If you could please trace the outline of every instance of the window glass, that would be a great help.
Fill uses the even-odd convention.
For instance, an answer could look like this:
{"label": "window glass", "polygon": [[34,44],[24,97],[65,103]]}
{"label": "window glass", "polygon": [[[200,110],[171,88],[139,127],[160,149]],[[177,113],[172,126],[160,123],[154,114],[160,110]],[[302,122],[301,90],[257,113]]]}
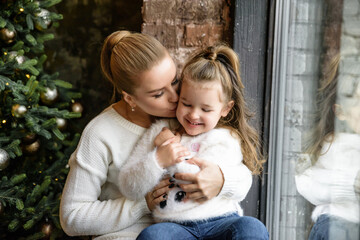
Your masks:
{"label": "window glass", "polygon": [[324,1],[302,0],[292,0],[290,1],[277,1],[274,46],[272,100],[269,149],[269,178],[267,212],[267,224],[272,239],[360,239],[359,231],[360,177],[360,0],[328,0]]}

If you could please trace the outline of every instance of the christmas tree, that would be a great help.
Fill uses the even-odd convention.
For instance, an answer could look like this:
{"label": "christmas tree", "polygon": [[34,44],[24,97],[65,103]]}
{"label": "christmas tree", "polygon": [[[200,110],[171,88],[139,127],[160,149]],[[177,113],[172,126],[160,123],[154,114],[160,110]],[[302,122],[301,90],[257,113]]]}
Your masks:
{"label": "christmas tree", "polygon": [[47,56],[45,51],[44,42],[53,39],[54,35],[50,32],[52,28],[58,26],[58,21],[62,19],[62,15],[52,11],[53,7],[62,0],[0,0],[0,126],[0,239],[57,239],[66,237],[59,224],[59,202],[68,169],[67,162],[77,143],[80,135],[71,130],[72,118],[77,118],[81,116],[82,106],[76,99],[80,98],[80,94],[74,91],[71,84],[60,79],[57,73],[47,74],[45,64]]}

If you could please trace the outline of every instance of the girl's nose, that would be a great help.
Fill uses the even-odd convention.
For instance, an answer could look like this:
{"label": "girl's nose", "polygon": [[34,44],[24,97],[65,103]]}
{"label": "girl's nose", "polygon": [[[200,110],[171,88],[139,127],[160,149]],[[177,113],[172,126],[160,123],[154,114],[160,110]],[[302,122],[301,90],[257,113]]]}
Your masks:
{"label": "girl's nose", "polygon": [[191,119],[198,119],[199,117],[199,115],[196,109],[192,109],[191,111],[190,109],[189,115]]}

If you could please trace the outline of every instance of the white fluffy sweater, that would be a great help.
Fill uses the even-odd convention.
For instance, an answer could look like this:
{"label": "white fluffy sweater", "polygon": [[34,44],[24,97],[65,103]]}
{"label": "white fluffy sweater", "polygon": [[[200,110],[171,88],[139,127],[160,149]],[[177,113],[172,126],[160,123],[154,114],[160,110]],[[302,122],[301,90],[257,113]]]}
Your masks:
{"label": "white fluffy sweater", "polygon": [[[360,136],[356,134],[338,133],[331,144],[328,143],[323,146],[322,153],[315,164],[298,173],[295,178],[298,191],[305,198],[315,206],[312,215],[314,223],[321,214],[328,214],[334,216],[340,217],[352,222],[359,223],[360,203],[359,199],[356,193],[360,186],[358,179],[360,170]],[[312,165],[309,161],[307,165]]]}
{"label": "white fluffy sweater", "polygon": [[60,216],[61,225],[66,233],[71,236],[78,235],[98,235],[98,239],[135,239],[140,232],[146,227],[153,223],[151,215],[144,198],[141,198],[135,201],[128,199],[119,192],[118,173],[127,160],[129,155],[135,144],[146,129],[132,123],[123,118],[110,106],[88,124],[82,134],[81,139],[76,150],[72,155],[69,161],[70,171],[67,178],[61,201]]}
{"label": "white fluffy sweater", "polygon": [[[252,178],[250,170],[242,163],[242,155],[239,141],[233,137],[228,129],[214,129],[208,132],[195,136],[182,135],[181,140],[181,144],[188,148],[193,153],[190,155],[218,164],[224,175],[225,182],[220,194],[216,197],[202,204],[198,204],[191,201],[178,203],[173,200],[175,193],[179,191],[179,187],[169,192],[167,200],[167,206],[163,208],[157,207],[153,212],[155,219],[159,221],[166,221],[181,222],[191,220],[202,220],[227,214],[231,212],[238,212],[242,216],[242,211],[239,205],[239,201],[243,200],[247,194],[252,184]],[[145,194],[158,184],[162,177],[167,173],[174,174],[174,171],[190,170],[193,168],[184,166],[189,164],[183,162],[168,169],[164,169],[159,166],[156,157],[156,149],[153,144],[155,138],[164,126],[169,127],[169,123],[165,120],[155,122],[137,144],[129,160],[122,168],[119,175],[119,182],[125,183],[119,186],[122,193],[130,199],[134,200],[143,198]]]}

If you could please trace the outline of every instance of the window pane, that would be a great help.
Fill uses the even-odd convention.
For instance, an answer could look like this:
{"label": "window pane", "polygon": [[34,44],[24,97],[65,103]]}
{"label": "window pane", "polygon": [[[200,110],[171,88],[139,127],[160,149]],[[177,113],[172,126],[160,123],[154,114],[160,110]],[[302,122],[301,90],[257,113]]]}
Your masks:
{"label": "window pane", "polygon": [[[284,1],[276,2],[276,24],[274,44],[274,57],[269,156],[269,174],[267,224],[272,239],[308,239],[314,223],[321,234],[327,234],[326,239],[359,239],[360,141],[360,0],[328,0],[324,1],[302,0]],[[312,234],[320,234],[312,230]]]}

